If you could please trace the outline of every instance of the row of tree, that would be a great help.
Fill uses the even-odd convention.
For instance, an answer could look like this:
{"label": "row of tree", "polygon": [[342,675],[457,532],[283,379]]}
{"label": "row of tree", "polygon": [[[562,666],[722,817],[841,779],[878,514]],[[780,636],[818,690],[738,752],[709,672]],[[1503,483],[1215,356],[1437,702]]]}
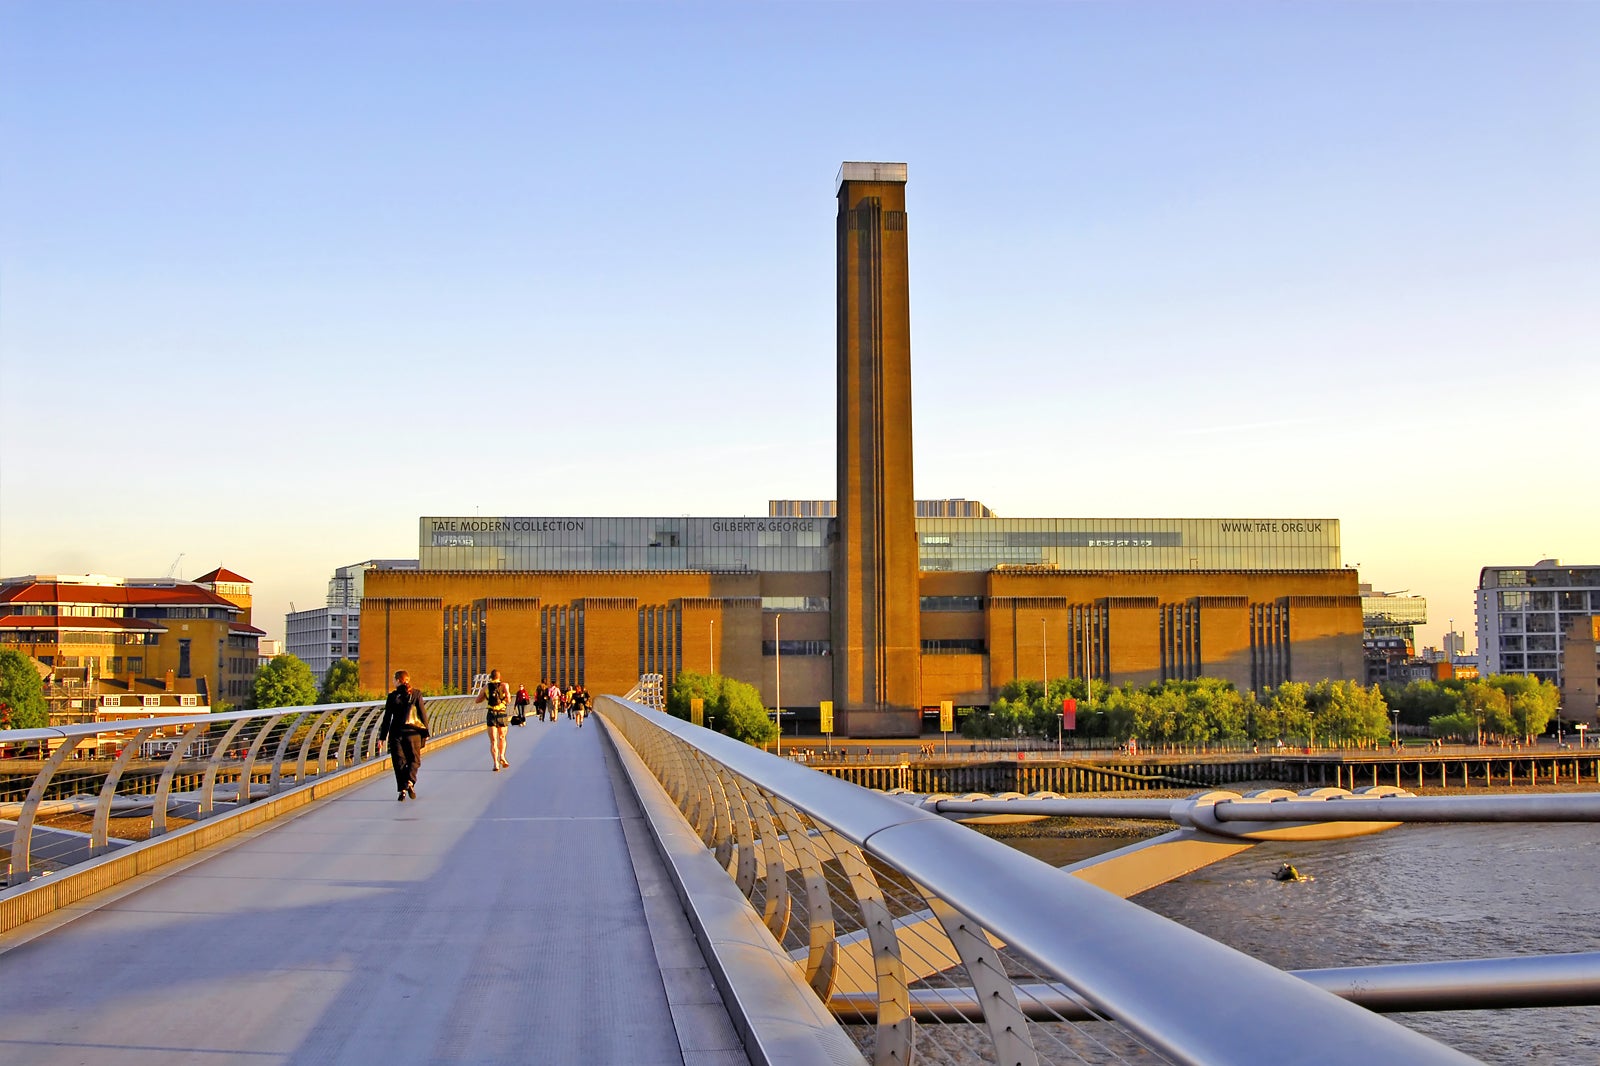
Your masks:
{"label": "row of tree", "polygon": [[367,692],[360,687],[358,663],[343,657],[330,666],[320,687],[308,665],[293,654],[281,654],[259,667],[253,681],[249,707],[267,708],[362,702],[381,698],[379,694]]}
{"label": "row of tree", "polygon": [[[1229,682],[1212,678],[1112,687],[1097,683],[1088,691],[1082,678],[1051,680],[1048,695],[1038,681],[1023,679],[1008,682],[988,709],[959,708],[962,734],[974,738],[1058,737],[1061,729],[1060,709],[1063,698],[1078,699],[1075,736],[1194,746],[1235,742],[1284,741],[1293,745],[1368,746],[1384,742],[1399,724],[1409,732],[1456,740],[1530,738],[1545,731],[1557,714],[1559,691],[1551,683],[1523,675],[1497,675],[1479,679],[1365,687],[1349,681],[1289,682],[1257,693],[1240,691]],[[719,731],[751,744],[769,744],[778,732],[754,685],[720,675],[679,673],[668,696],[668,712],[688,720],[693,699],[703,699],[705,722]],[[253,680],[250,707],[265,708],[360,702],[381,698],[360,688],[358,664],[346,658],[334,663],[319,688],[309,667],[297,657],[285,653],[262,665]],[[0,728],[37,728],[47,725],[48,709],[40,676],[29,657],[11,649],[0,649]]]}
{"label": "row of tree", "polygon": [[1082,679],[1060,679],[1050,682],[1048,696],[1038,681],[1023,679],[1006,684],[989,709],[959,708],[962,734],[971,737],[1058,737],[1062,699],[1078,700],[1074,736],[1200,747],[1211,744],[1283,740],[1296,746],[1325,745],[1363,748],[1385,742],[1400,726],[1444,739],[1530,738],[1543,732],[1557,713],[1560,693],[1552,683],[1521,675],[1496,675],[1478,681],[1414,682],[1403,686],[1365,687],[1351,681],[1288,682],[1260,692],[1238,690],[1231,682],[1212,678],[1112,687],[1096,683],[1089,692]]}

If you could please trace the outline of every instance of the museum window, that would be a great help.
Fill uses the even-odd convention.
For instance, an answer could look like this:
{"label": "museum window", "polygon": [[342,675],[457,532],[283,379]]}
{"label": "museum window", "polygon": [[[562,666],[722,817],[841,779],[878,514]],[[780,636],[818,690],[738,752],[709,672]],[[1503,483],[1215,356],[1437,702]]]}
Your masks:
{"label": "museum window", "polygon": [[831,640],[793,640],[785,639],[780,642],[762,641],[762,655],[767,656],[775,656],[781,652],[781,656],[827,656],[831,654]]}
{"label": "museum window", "polygon": [[925,612],[977,612],[983,610],[984,596],[923,596],[920,600],[921,610]]}
{"label": "museum window", "polygon": [[984,654],[986,650],[986,641],[981,638],[951,638],[947,639],[925,639],[921,641],[922,652],[929,655],[952,654]]}

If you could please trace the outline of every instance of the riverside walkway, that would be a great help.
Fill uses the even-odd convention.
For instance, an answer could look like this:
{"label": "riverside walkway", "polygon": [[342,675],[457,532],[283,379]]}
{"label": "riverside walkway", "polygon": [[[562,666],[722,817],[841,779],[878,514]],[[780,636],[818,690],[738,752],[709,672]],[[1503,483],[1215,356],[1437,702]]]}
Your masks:
{"label": "riverside walkway", "polygon": [[698,1066],[748,1062],[636,805],[595,722],[581,730],[564,720],[510,729],[509,770],[491,773],[485,738],[473,737],[426,752],[415,801],[397,802],[388,772],[170,867],[0,937],[0,1060],[10,1064],[110,1063],[503,1062],[684,1064]]}

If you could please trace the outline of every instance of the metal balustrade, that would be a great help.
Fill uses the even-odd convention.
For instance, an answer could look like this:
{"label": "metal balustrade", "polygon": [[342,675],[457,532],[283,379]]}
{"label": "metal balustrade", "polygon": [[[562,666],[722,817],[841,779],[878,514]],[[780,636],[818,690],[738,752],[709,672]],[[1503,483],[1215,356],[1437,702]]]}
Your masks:
{"label": "metal balustrade", "polygon": [[639,754],[818,996],[847,1026],[861,1048],[878,1064],[987,1061],[1018,1063],[1137,1060],[1189,1063],[1325,1063],[1439,1063],[1472,1061],[1458,1052],[928,811],[773,756],[632,702],[606,697],[598,702],[603,720]]}
{"label": "metal balustrade", "polygon": [[[204,821],[378,758],[387,758],[377,738],[384,703],[380,701],[96,723],[40,729],[0,731],[0,846],[6,850],[6,888],[126,847],[135,840],[162,837],[184,824]],[[440,738],[482,725],[482,715],[472,713],[471,696],[445,696],[427,699],[432,736]]]}

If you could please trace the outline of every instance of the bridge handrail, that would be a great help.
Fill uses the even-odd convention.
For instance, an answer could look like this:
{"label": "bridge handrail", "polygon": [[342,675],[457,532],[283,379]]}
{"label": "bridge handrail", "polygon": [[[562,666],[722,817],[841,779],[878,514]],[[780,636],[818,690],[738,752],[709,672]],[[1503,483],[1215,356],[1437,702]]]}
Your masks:
{"label": "bridge handrail", "polygon": [[[633,703],[606,697],[601,712],[636,749],[747,892],[755,879],[755,853],[783,856],[788,874],[798,874],[815,842],[795,839],[803,823],[785,813],[803,814],[848,869],[851,849],[827,840],[832,834],[919,887],[933,911],[954,908],[955,917],[939,919],[954,941],[974,927],[1032,961],[1046,977],[1067,987],[1098,1015],[1112,1019],[1147,1045],[1178,1062],[1277,1062],[1290,1047],[1297,1062],[1443,1063],[1472,1061],[1458,1052],[1124,900],[1067,876],[1052,867],[932,813]],[[864,916],[879,974],[878,1047],[909,1040],[897,1027],[907,1016],[894,999],[907,997],[904,975],[885,974],[886,955],[900,966],[900,948]],[[809,896],[813,882],[826,883],[822,870],[806,868],[807,973],[826,1000],[832,987],[833,923],[826,899]],[[1017,1012],[1015,993],[993,987],[995,961],[977,959],[957,944],[975,986],[992,985],[981,998],[987,1012]],[[987,1023],[1004,1061],[1038,1061],[1032,1048],[999,1048],[1000,1041],[1029,1040],[1027,1025]]]}
{"label": "bridge handrail", "polygon": [[[0,819],[14,822],[8,833],[5,876],[0,889],[22,884],[41,874],[36,861],[65,866],[95,858],[127,843],[109,835],[113,810],[150,810],[149,837],[165,835],[170,811],[201,821],[336,771],[382,757],[377,736],[383,705],[382,700],[141,718],[0,731],[0,797]],[[54,784],[58,802],[92,816],[89,834],[52,830],[53,845],[40,854],[35,845],[38,818]],[[481,723],[469,696],[429,697],[426,703],[432,737],[448,736]],[[110,750],[86,770],[77,755],[100,756],[102,747]],[[65,791],[80,783],[93,786],[93,796]],[[180,772],[192,787],[174,791]],[[146,749],[153,740],[163,749]]]}

